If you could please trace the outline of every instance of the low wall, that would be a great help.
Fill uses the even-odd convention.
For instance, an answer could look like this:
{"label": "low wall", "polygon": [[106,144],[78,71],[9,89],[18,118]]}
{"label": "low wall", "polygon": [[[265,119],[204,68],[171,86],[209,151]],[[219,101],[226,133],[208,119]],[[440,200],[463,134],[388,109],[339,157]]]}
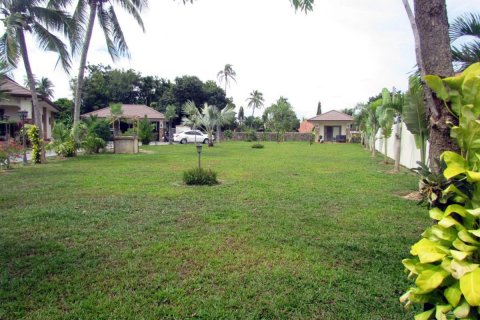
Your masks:
{"label": "low wall", "polygon": [[116,136],[118,137],[114,137],[114,153],[121,154],[132,154],[137,153],[139,152],[138,145],[138,138],[135,136]]}
{"label": "low wall", "polygon": [[[279,139],[282,141],[310,141],[312,134],[310,133],[288,132],[284,134],[284,140]],[[277,133],[271,132],[255,132],[258,141],[278,141]],[[247,140],[248,132],[232,132],[232,138],[230,139],[225,138],[223,134],[222,135],[224,140],[243,141]]]}

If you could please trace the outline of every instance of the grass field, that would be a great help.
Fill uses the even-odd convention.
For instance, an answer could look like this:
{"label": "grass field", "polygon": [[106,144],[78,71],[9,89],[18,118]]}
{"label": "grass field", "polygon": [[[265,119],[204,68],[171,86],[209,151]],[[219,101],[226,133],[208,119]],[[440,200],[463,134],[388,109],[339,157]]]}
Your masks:
{"label": "grass field", "polygon": [[265,149],[251,149],[249,143],[222,143],[212,149],[204,148],[203,165],[218,171],[222,185],[211,187],[188,187],[181,184],[182,171],[196,166],[195,146],[183,145],[146,147],[140,155],[99,155],[52,161],[46,165],[20,168],[0,175],[0,319],[393,319],[407,319],[413,316],[404,311],[397,298],[408,286],[401,262],[429,222],[425,209],[399,196],[417,189],[417,177],[406,171],[396,175],[385,173],[393,168],[383,165],[380,158],[373,158],[358,145],[309,145],[305,143],[265,143]]}

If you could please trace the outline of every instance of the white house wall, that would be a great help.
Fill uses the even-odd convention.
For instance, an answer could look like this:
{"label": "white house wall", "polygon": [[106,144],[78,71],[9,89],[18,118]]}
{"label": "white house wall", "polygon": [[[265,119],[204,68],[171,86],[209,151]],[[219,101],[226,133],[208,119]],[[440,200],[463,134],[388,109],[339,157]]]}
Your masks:
{"label": "white house wall", "polygon": [[[420,151],[421,150],[416,147],[414,135],[410,133],[403,122],[402,123],[401,148],[400,159],[400,164],[408,168],[415,168],[419,166],[416,162],[421,160]],[[387,157],[394,159],[395,147],[395,124],[392,128],[392,135],[388,138],[387,143]],[[381,130],[377,131],[375,147],[378,152],[384,154],[384,140],[382,136]],[[426,152],[427,160],[428,162],[428,151],[429,145],[427,140],[427,147]]]}

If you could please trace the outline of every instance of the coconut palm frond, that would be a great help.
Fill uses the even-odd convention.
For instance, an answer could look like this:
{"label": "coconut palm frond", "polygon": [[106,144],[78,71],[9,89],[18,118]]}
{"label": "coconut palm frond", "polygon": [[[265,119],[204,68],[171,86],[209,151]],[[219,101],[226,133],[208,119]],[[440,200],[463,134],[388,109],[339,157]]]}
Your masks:
{"label": "coconut palm frond", "polygon": [[126,11],[134,18],[137,23],[142,29],[145,33],[145,27],[143,21],[141,17],[140,12],[144,7],[146,7],[148,2],[144,0],[144,1],[119,0],[115,1]]}
{"label": "coconut palm frond", "polygon": [[113,37],[113,42],[118,54],[130,58],[129,50],[122,30],[120,24],[118,20],[113,6],[111,6],[108,11],[110,23],[111,23],[111,34]]}
{"label": "coconut palm frond", "polygon": [[51,33],[45,28],[41,25],[35,22],[32,27],[35,33],[39,46],[44,50],[56,52],[59,56],[57,64],[60,63],[65,71],[69,73],[71,66],[71,61],[69,53],[66,46],[60,38]]}
{"label": "coconut palm frond", "polygon": [[468,13],[456,18],[451,25],[449,31],[450,37],[452,42],[461,37],[466,36],[472,36],[480,38],[480,13]]}

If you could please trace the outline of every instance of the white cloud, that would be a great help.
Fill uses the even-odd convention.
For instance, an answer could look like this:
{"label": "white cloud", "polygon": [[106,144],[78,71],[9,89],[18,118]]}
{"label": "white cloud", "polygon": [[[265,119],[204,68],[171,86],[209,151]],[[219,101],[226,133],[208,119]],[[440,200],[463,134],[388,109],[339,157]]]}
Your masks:
{"label": "white cloud", "polygon": [[[317,102],[321,100],[324,110],[352,107],[378,93],[383,87],[405,89],[407,84],[407,76],[415,64],[412,33],[401,1],[355,0],[317,0],[314,12],[307,14],[295,13],[288,0],[198,0],[193,4],[183,5],[181,1],[163,0],[151,0],[149,9],[143,14],[146,30],[144,35],[132,19],[121,13],[120,17],[131,52],[131,60],[122,59],[113,65],[106,50],[100,29],[95,29],[88,60],[92,64],[102,63],[121,68],[132,68],[146,75],[154,75],[172,80],[179,75],[195,75],[204,80],[216,80],[216,74],[227,63],[232,64],[237,74],[237,83],[232,83],[227,95],[233,96],[237,106],[246,105],[245,100],[253,89],[257,89],[264,93],[267,107],[282,95],[289,98],[299,116],[312,116],[316,111]],[[33,69],[37,75],[49,77],[55,83],[56,97],[70,96],[69,79],[59,68],[52,70],[56,60],[55,55],[38,52],[31,43]],[[455,16],[469,10],[475,10],[474,0],[447,0],[449,12]],[[18,80],[23,81],[23,73],[21,69],[15,73]],[[76,65],[71,74],[77,73]]]}

